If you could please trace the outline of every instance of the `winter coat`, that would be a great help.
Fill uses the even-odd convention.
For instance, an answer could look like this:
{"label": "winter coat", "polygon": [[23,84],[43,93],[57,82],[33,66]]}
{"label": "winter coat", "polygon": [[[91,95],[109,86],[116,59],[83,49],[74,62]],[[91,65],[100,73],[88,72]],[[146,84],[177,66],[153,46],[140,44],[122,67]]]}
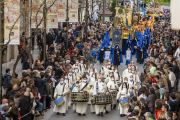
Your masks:
{"label": "winter coat", "polygon": [[148,107],[150,108],[154,108],[155,107],[155,103],[154,105],[156,98],[155,94],[150,94],[147,99],[148,103],[149,101]]}
{"label": "winter coat", "polygon": [[44,87],[44,83],[48,82],[50,79],[50,77],[49,77],[45,80],[43,80],[39,78],[36,77],[35,80],[35,85],[38,89],[40,94],[43,95],[45,95]]}
{"label": "winter coat", "polygon": [[3,88],[6,89],[4,88],[8,88],[8,86],[11,80],[11,75],[7,73],[4,75],[4,77]]}
{"label": "winter coat", "polygon": [[[30,104],[30,98],[26,96],[24,96],[24,97],[20,99],[19,108],[20,106],[20,115],[22,116],[30,112],[31,109]],[[31,120],[31,114],[28,114],[28,115],[22,118],[21,120]]]}

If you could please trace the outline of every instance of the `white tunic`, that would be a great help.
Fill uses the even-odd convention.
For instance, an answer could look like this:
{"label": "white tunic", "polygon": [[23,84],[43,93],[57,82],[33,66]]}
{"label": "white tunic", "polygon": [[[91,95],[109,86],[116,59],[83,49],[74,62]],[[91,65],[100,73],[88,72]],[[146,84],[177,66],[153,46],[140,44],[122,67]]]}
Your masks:
{"label": "white tunic", "polygon": [[79,65],[79,69],[81,73],[84,73],[86,68],[86,65],[81,63]]}
{"label": "white tunic", "polygon": [[[86,114],[87,112],[87,102],[77,102],[76,111],[78,113],[82,114]],[[80,90],[87,84],[83,82],[82,82],[80,84]],[[88,90],[88,86],[87,86],[82,90],[85,91],[87,92]]]}
{"label": "white tunic", "polygon": [[[123,84],[119,87],[119,91],[117,95],[117,99],[123,99],[123,98],[128,96],[128,89],[127,88],[123,88],[122,90],[122,86]],[[126,110],[128,107],[128,105],[126,105],[122,107],[121,106],[119,102],[120,115],[121,114],[127,114],[126,111]]]}
{"label": "white tunic", "polygon": [[123,79],[123,81],[126,76],[128,72],[128,68],[124,70],[122,74]]}
{"label": "white tunic", "polygon": [[95,77],[90,77],[90,80],[89,85],[94,85],[95,81]]}
{"label": "white tunic", "polygon": [[71,81],[73,85],[75,82],[75,74],[70,74],[72,75],[68,74],[68,78],[70,81],[70,83]]}
{"label": "white tunic", "polygon": [[[116,72],[114,72],[114,76],[115,80],[116,80],[121,82],[122,80],[120,74]],[[118,76],[118,74],[119,74],[119,75]]]}
{"label": "white tunic", "polygon": [[[105,93],[106,89],[107,88],[105,83],[101,82],[98,82],[98,93]],[[104,112],[105,108],[104,110],[105,106],[106,105],[95,105],[95,110],[96,114],[98,114],[102,112]],[[95,95],[97,94],[96,89],[96,85],[97,81],[96,81],[93,88],[92,89],[92,94]]]}
{"label": "white tunic", "polygon": [[[73,92],[78,92],[78,89],[80,89],[76,86],[75,86],[72,91]],[[77,103],[74,102],[73,105],[73,110],[76,110]]]}
{"label": "white tunic", "polygon": [[107,77],[109,73],[109,69],[103,66],[101,69],[101,74],[103,78],[106,78]]}
{"label": "white tunic", "polygon": [[[66,101],[67,111],[69,106],[70,108],[71,103],[70,98],[71,98],[71,94],[67,95],[67,103]],[[72,86],[72,81],[71,81],[67,78],[66,77],[64,81],[66,85],[68,85],[69,88],[73,87]]]}
{"label": "white tunic", "polygon": [[[65,102],[66,103],[64,103],[61,105],[57,107],[55,105],[54,109],[54,112],[65,113],[66,113],[66,110],[67,106],[66,108],[67,96],[66,94],[69,90],[68,85],[65,85],[65,86],[66,87],[62,87],[64,86],[64,84],[62,86],[60,83],[56,86],[54,94],[54,98],[56,98],[56,95],[58,100],[60,97],[64,97],[63,98]],[[58,96],[62,94],[63,94],[63,96]],[[63,89],[64,88],[64,89],[64,93],[63,90]]]}
{"label": "white tunic", "polygon": [[110,56],[111,52],[109,51],[105,51],[104,55],[105,53],[104,58],[104,60],[108,61],[110,58]]}

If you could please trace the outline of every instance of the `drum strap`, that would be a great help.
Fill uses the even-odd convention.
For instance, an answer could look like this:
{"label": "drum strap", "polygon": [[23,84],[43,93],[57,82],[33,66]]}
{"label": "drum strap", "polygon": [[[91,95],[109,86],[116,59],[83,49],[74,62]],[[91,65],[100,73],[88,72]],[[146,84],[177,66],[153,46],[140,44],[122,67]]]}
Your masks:
{"label": "drum strap", "polygon": [[63,94],[66,83],[65,85],[64,83],[63,88],[62,94]]}
{"label": "drum strap", "polygon": [[82,91],[87,87],[88,83],[87,81],[85,85],[80,91]]}
{"label": "drum strap", "polygon": [[120,76],[118,71],[117,75],[118,73],[118,78],[120,81]]}

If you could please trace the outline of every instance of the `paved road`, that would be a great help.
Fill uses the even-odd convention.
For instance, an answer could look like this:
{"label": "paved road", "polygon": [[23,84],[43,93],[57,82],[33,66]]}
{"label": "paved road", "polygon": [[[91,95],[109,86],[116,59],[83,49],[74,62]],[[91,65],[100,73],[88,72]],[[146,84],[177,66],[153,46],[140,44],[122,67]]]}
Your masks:
{"label": "paved road", "polygon": [[[120,119],[123,120],[127,120],[127,117],[123,117],[121,118],[119,114],[119,110],[117,108],[109,113],[108,114],[104,114],[104,117],[100,117],[94,114],[91,114],[90,110],[90,106],[88,106],[87,115],[85,116],[78,116],[76,112],[75,114],[74,111],[73,112],[72,107],[69,109],[66,115],[66,116],[59,115],[55,115],[57,114],[53,112],[53,108],[50,109],[45,115],[43,120],[116,120]],[[119,67],[119,71],[121,75],[123,71],[127,68],[125,64],[125,59],[123,55],[124,60],[124,64],[123,62]],[[136,64],[138,67],[141,73],[142,71],[143,73],[143,65],[141,64]],[[101,65],[97,63],[97,64],[94,65],[97,70],[99,71],[102,65]],[[135,56],[134,54],[133,59],[135,61],[136,61]]]}

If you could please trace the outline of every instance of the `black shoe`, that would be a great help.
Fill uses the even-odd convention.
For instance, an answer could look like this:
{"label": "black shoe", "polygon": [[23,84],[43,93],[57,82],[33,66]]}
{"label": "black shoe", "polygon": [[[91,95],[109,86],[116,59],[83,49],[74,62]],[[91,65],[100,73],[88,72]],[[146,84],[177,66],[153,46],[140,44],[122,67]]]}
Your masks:
{"label": "black shoe", "polygon": [[95,112],[92,112],[92,114],[95,114]]}
{"label": "black shoe", "polygon": [[100,112],[99,114],[96,116],[100,116]]}
{"label": "black shoe", "polygon": [[101,116],[104,117],[103,112],[101,112]]}
{"label": "black shoe", "polygon": [[116,109],[116,105],[114,105],[114,109]]}
{"label": "black shoe", "polygon": [[123,117],[122,113],[121,115],[120,113],[120,117]]}
{"label": "black shoe", "polygon": [[86,116],[86,114],[83,114],[83,116]]}
{"label": "black shoe", "polygon": [[63,116],[66,116],[65,112],[64,114],[63,112]]}
{"label": "black shoe", "polygon": [[74,114],[76,111],[77,110],[74,110]]}
{"label": "black shoe", "polygon": [[41,112],[39,112],[41,116],[43,116],[45,115]]}
{"label": "black shoe", "polygon": [[107,111],[106,109],[106,113],[110,113]]}
{"label": "black shoe", "polygon": [[57,116],[58,115],[61,113],[57,112]]}
{"label": "black shoe", "polygon": [[81,116],[81,114],[79,113],[76,115]]}

